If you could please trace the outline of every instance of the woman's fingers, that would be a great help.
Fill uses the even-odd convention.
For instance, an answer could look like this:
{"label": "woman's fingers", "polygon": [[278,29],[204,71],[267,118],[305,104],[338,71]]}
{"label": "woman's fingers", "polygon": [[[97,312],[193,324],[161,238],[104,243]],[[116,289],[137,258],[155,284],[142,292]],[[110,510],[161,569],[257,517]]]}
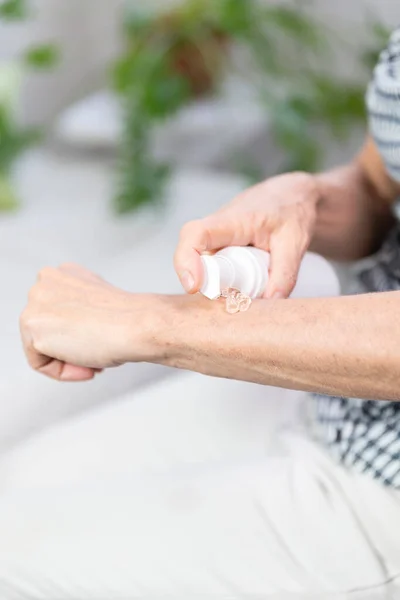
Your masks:
{"label": "woman's fingers", "polygon": [[208,252],[215,252],[224,247],[253,245],[257,248],[271,252],[271,279],[266,294],[268,298],[276,294],[286,298],[291,292],[295,284],[300,264],[314,231],[317,212],[317,205],[321,195],[318,183],[313,175],[304,173],[292,173],[274,177],[245,191],[216,213],[205,219],[191,222],[183,228],[175,257],[175,268],[186,291],[194,293],[200,290],[203,275],[200,254]]}
{"label": "woman's fingers", "polygon": [[270,257],[269,278],[267,288],[264,293],[264,297],[269,298],[286,298],[290,296],[296,284],[301,262],[308,246],[308,240],[306,234],[297,227],[287,225],[270,237]]}
{"label": "woman's fingers", "polygon": [[45,356],[39,353],[31,347],[25,349],[29,364],[36,371],[48,377],[59,381],[72,382],[81,382],[91,380],[96,374],[101,372],[101,370],[67,364],[62,361]]}
{"label": "woman's fingers", "polygon": [[48,359],[48,362],[42,365],[37,371],[48,377],[59,381],[68,382],[82,382],[92,380],[96,372],[94,369],[67,364],[56,359]]}
{"label": "woman's fingers", "polygon": [[207,252],[213,252],[225,247],[233,245],[239,245],[246,246],[252,242],[241,222],[234,221],[227,216],[222,214],[204,219],[187,223],[182,229],[179,242],[174,259],[175,269],[185,290],[189,293],[197,293],[201,287],[203,278],[202,263],[201,265],[200,255]]}
{"label": "woman's fingers", "polygon": [[296,283],[301,261],[307,248],[308,238],[297,223],[288,223],[280,227],[277,231],[270,234],[265,223],[262,235],[257,230],[257,236],[252,236],[246,230],[245,224],[221,215],[188,223],[182,230],[179,244],[175,256],[175,268],[185,290],[189,293],[197,293],[201,287],[203,279],[203,273],[200,257],[203,253],[216,251],[221,248],[234,245],[247,246],[253,242],[253,237],[263,237],[263,247],[267,241],[271,255],[270,260],[270,277],[265,297],[269,298],[276,297],[285,298],[289,296]]}
{"label": "woman's fingers", "polygon": [[21,335],[25,353],[29,364],[34,370],[48,377],[59,381],[72,382],[81,382],[91,380],[97,373],[101,372],[101,369],[95,369],[68,364],[64,362],[46,355],[40,352],[35,348],[30,334],[29,321],[30,318],[27,310],[21,315],[20,325]]}
{"label": "woman's fingers", "polygon": [[61,362],[62,366],[59,378],[61,381],[70,382],[79,382],[88,381],[94,378],[97,373],[101,372],[100,370],[63,363]]}

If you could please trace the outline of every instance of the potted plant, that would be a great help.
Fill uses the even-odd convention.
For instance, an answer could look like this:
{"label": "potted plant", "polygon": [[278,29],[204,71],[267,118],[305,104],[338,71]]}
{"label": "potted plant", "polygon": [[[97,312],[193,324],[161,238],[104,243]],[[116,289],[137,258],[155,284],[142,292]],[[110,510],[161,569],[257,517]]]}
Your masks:
{"label": "potted plant", "polygon": [[[24,151],[40,138],[40,132],[36,129],[22,127],[19,122],[18,115],[19,96],[24,75],[30,69],[41,70],[50,68],[57,62],[58,54],[56,47],[48,43],[29,47],[17,58],[0,64],[0,210],[10,210],[19,206],[13,183],[13,176],[15,164]],[[0,20],[7,22],[19,21],[27,18],[29,14],[26,0],[7,0],[0,3]]]}
{"label": "potted plant", "polygon": [[[275,4],[261,3],[256,0],[187,0],[163,13],[144,12],[128,0],[124,12],[124,48],[113,70],[114,87],[119,95],[124,114],[123,139],[120,146],[119,184],[115,201],[118,212],[126,212],[159,200],[170,166],[156,161],[152,156],[150,140],[153,127],[161,121],[171,117],[180,109],[200,95],[215,92],[225,70],[241,68],[241,73],[257,91],[260,101],[265,107],[275,143],[284,153],[287,162],[281,168],[312,170],[318,168],[324,152],[315,133],[315,125],[320,125],[336,138],[344,137],[354,123],[364,119],[365,68],[359,81],[351,83],[332,73],[327,76],[331,44],[337,41],[332,33],[322,26],[303,3]],[[378,25],[372,27],[374,47],[361,50],[360,65],[370,65],[376,56],[376,50],[384,45],[385,29]],[[239,62],[233,58],[239,54]]]}
{"label": "potted plant", "polygon": [[225,33],[218,27],[218,21],[208,18],[211,4],[208,0],[197,0],[158,16],[139,12],[128,2],[123,19],[125,44],[124,51],[114,67],[113,74],[114,86],[121,99],[125,117],[120,166],[121,182],[116,199],[116,205],[119,212],[126,212],[153,201],[160,197],[162,187],[169,170],[168,165],[158,164],[152,160],[150,145],[151,128],[157,123],[172,116],[182,107],[195,98],[213,92],[220,76],[227,53],[227,41]]}

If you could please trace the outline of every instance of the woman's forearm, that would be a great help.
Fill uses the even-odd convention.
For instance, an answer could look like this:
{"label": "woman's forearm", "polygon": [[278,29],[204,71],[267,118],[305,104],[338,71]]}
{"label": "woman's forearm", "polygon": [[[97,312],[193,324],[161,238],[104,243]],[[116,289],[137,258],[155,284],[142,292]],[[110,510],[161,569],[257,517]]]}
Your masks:
{"label": "woman's forearm", "polygon": [[233,316],[226,313],[222,301],[211,302],[199,297],[154,297],[158,313],[164,316],[153,335],[155,362],[216,376],[255,382],[267,385],[368,399],[400,400],[400,292],[328,299],[257,300],[248,312]]}
{"label": "woman's forearm", "polygon": [[359,156],[349,165],[316,176],[320,190],[320,198],[315,235],[311,245],[311,249],[332,259],[342,261],[357,260],[370,255],[378,250],[385,236],[394,222],[392,207],[394,201],[400,192],[399,188],[387,175],[382,162],[372,141],[369,140]]}

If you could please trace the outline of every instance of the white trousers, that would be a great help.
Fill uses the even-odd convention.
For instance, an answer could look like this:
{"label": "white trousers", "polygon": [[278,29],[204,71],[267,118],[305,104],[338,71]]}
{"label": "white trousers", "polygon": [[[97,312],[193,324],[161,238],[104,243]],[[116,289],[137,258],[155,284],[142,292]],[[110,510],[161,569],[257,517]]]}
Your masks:
{"label": "white trousers", "polygon": [[185,374],[140,391],[107,407],[51,429],[22,444],[0,462],[0,599],[5,600],[274,600],[300,599],[361,600],[400,599],[400,494],[365,477],[353,474],[334,464],[324,450],[310,440],[301,422],[304,395],[270,388]]}

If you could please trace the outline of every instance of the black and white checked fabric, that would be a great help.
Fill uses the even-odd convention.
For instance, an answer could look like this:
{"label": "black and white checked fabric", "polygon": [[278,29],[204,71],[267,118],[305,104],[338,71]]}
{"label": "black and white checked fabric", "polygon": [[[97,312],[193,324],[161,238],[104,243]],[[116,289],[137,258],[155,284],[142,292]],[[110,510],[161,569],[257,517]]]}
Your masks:
{"label": "black and white checked fabric", "polygon": [[[400,489],[400,403],[372,401],[316,395],[316,416],[318,434],[328,446],[335,457],[345,465],[361,473],[369,474],[386,485]],[[367,93],[367,103],[369,114],[370,132],[375,141],[389,173],[393,179],[400,181],[400,27],[393,33],[388,47],[382,54]],[[360,272],[357,292],[362,293],[400,290],[400,223],[388,237],[372,266]]]}
{"label": "black and white checked fabric", "polygon": [[394,179],[400,181],[400,26],[392,35],[388,47],[382,54],[379,62],[374,72],[374,76],[367,93],[367,104],[369,116],[369,125],[370,131],[385,162],[387,170]]}

